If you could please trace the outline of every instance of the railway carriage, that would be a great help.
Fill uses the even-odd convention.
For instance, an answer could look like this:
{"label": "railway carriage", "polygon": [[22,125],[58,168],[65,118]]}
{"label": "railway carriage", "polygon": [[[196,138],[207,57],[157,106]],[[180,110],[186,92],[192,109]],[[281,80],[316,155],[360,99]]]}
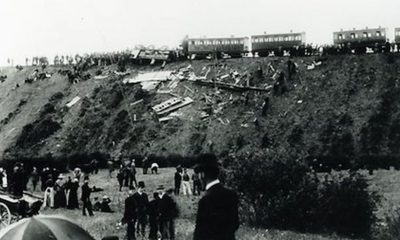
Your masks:
{"label": "railway carriage", "polygon": [[333,33],[334,43],[335,46],[340,49],[354,50],[356,54],[357,53],[365,53],[367,50],[367,48],[373,49],[374,52],[381,52],[385,45],[387,37],[387,28],[378,27],[380,28],[364,29],[356,29],[343,31],[343,30]]}
{"label": "railway carriage", "polygon": [[241,57],[242,55],[248,51],[248,37],[231,37],[229,38],[192,38],[188,39],[188,52],[189,56],[193,56],[196,58],[204,58],[210,55],[216,55],[219,59],[223,54],[227,54],[233,58],[237,57]]}
{"label": "railway carriage", "polygon": [[254,56],[257,52],[259,56],[268,56],[272,51],[277,56],[282,56],[285,51],[289,51],[291,55],[296,55],[300,56],[304,55],[305,49],[305,44],[306,46],[305,39],[306,37],[304,31],[299,33],[293,33],[273,34],[255,35],[251,36],[252,52]]}

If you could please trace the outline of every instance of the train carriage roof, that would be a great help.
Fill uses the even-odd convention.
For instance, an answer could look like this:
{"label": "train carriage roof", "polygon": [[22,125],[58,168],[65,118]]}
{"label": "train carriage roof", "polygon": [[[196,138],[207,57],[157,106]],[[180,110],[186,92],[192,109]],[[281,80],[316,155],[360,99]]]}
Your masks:
{"label": "train carriage roof", "polygon": [[359,33],[368,32],[372,33],[378,31],[380,31],[386,34],[387,30],[386,28],[380,27],[378,28],[372,28],[358,29],[346,30],[342,30],[334,32],[334,34],[344,34]]}
{"label": "train carriage roof", "polygon": [[303,32],[297,32],[295,33],[288,33],[272,34],[266,34],[258,35],[254,35],[250,36],[253,38],[262,37],[273,37],[288,36],[300,35],[304,35],[307,33]]}
{"label": "train carriage roof", "polygon": [[211,40],[209,41],[218,40],[244,40],[249,38],[247,37],[221,37],[211,38],[205,37],[207,38],[188,38],[189,41],[204,40]]}

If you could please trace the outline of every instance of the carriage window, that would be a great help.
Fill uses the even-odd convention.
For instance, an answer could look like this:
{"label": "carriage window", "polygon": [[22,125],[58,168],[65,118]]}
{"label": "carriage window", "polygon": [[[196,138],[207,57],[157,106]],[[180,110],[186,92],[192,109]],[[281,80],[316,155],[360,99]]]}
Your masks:
{"label": "carriage window", "polygon": [[200,40],[199,45],[204,45],[204,43],[205,42],[201,41]]}
{"label": "carriage window", "polygon": [[284,41],[288,41],[289,39],[288,35],[287,37],[286,35],[284,38]]}
{"label": "carriage window", "polygon": [[279,37],[279,41],[283,41],[283,37]]}
{"label": "carriage window", "polygon": [[367,32],[363,32],[363,38],[367,38],[368,37],[368,33]]}
{"label": "carriage window", "polygon": [[372,33],[369,32],[368,35],[368,37],[372,37]]}
{"label": "carriage window", "polygon": [[355,33],[351,33],[351,36],[350,34],[351,39],[352,39],[356,38],[356,34]]}
{"label": "carriage window", "polygon": [[338,37],[339,40],[342,40],[343,39],[343,35],[341,34],[339,34]]}
{"label": "carriage window", "polygon": [[381,36],[381,32],[379,31],[377,31],[376,34],[377,37],[380,37]]}
{"label": "carriage window", "polygon": [[195,41],[190,41],[192,45],[195,45]]}

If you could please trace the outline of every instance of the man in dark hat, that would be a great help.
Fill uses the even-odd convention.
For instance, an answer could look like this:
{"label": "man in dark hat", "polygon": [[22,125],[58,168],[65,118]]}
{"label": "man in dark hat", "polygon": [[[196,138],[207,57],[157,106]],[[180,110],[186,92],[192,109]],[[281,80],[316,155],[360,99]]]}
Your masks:
{"label": "man in dark hat", "polygon": [[134,240],[136,239],[135,234],[135,222],[137,218],[137,204],[135,199],[133,195],[134,195],[134,191],[133,190],[129,190],[129,196],[126,198],[125,203],[125,208],[124,215],[121,221],[122,223],[127,224],[127,239],[130,240]]}
{"label": "man in dark hat", "polygon": [[137,215],[136,230],[138,235],[139,233],[143,236],[145,236],[145,230],[147,222],[147,211],[148,205],[149,203],[147,194],[144,192],[145,186],[144,182],[143,181],[139,181],[138,183],[138,187],[137,191],[133,196],[136,202]]}
{"label": "man in dark hat", "polygon": [[228,189],[223,186],[218,179],[219,172],[219,168],[216,156],[213,154],[201,154],[197,160],[196,171],[204,173],[204,179],[206,183],[206,191],[204,196],[200,200],[198,204],[198,209],[194,234],[194,240],[235,240],[235,231],[239,228],[238,209],[238,197],[233,191]]}

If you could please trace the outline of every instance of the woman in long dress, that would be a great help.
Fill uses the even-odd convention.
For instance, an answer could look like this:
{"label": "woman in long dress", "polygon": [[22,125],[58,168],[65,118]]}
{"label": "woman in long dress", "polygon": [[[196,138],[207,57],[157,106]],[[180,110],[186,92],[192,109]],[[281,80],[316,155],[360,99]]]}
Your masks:
{"label": "woman in long dress", "polygon": [[79,186],[79,180],[76,178],[75,177],[69,186],[68,204],[67,208],[70,209],[79,209],[78,195],[77,193]]}
{"label": "woman in long dress", "polygon": [[54,186],[55,194],[55,206],[53,207],[58,208],[58,207],[65,208],[66,206],[66,196],[65,192],[64,185],[63,177],[61,175],[57,180]]}

